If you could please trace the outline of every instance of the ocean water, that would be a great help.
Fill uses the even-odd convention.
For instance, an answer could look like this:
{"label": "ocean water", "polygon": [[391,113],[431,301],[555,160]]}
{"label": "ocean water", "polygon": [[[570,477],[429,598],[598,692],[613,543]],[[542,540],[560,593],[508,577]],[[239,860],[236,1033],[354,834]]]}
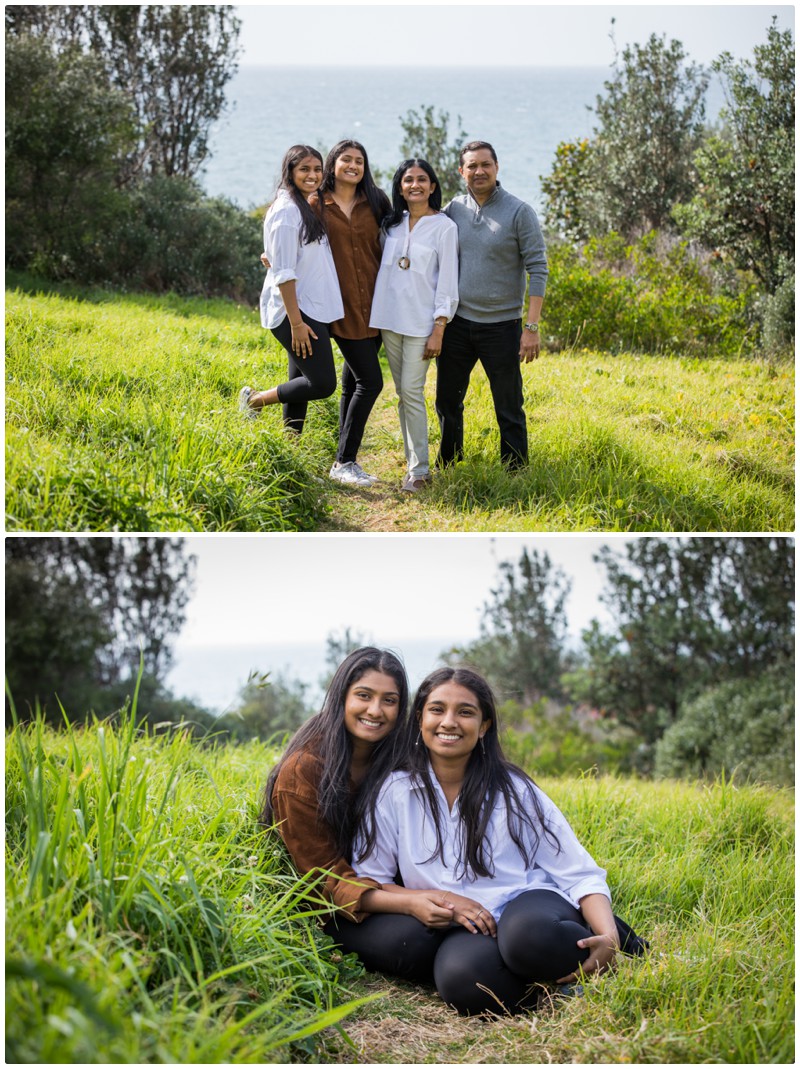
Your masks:
{"label": "ocean water", "polygon": [[331,68],[289,69],[242,67],[229,86],[227,99],[235,105],[211,133],[212,154],[202,183],[209,194],[226,196],[246,208],[271,201],[278,180],[283,153],[293,143],[308,143],[325,152],[341,138],[352,137],[365,144],[372,166],[393,171],[400,161],[399,148],[403,135],[400,117],[429,105],[450,115],[449,141],[463,128],[469,139],[489,140],[499,157],[501,183],[513,193],[540,208],[540,176],[549,173],[558,142],[592,135],[593,117],[589,109],[610,73],[606,68],[505,69],[471,72],[456,69],[392,68]]}
{"label": "ocean water", "polygon": [[[463,129],[469,138],[491,141],[499,158],[501,184],[542,211],[541,177],[550,173],[558,143],[591,136],[596,119],[591,109],[612,71],[607,67],[467,70],[388,67],[362,68],[281,68],[243,67],[228,86],[227,98],[232,107],[210,134],[211,155],[202,180],[208,194],[225,196],[246,208],[263,205],[272,199],[278,182],[283,154],[294,143],[312,144],[324,153],[339,140],[350,136],[365,144],[372,166],[393,172],[400,161],[399,147],[403,136],[400,117],[426,106],[449,113],[449,142]],[[706,118],[715,120],[723,103],[721,85],[713,79],[706,98]]]}

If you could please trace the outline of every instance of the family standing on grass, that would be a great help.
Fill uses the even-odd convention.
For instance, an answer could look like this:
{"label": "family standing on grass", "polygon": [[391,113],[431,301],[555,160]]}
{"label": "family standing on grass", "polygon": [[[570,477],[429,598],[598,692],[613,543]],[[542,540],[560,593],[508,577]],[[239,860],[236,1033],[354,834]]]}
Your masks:
{"label": "family standing on grass", "polygon": [[417,158],[402,161],[393,178],[391,203],[374,182],[364,146],[349,139],[334,146],[326,160],[310,145],[294,145],[284,156],[279,190],[264,219],[264,261],[267,271],[261,297],[261,320],[288,351],[288,381],[262,391],[243,386],[238,401],[243,412],[254,417],[263,406],[281,403],[286,428],[301,433],[309,401],[330,397],[337,389],[332,339],[344,357],[337,454],[329,476],[342,483],[367,487],[378,480],[364,471],[356,459],[368,418],[383,385],[378,353],[383,344],[397,395],[406,462],[402,490],[414,493],[431,481],[425,386],[430,361],[437,363],[436,406],[441,435],[437,466],[452,464],[463,457],[463,408],[471,372],[479,359],[487,374],[500,433],[500,458],[510,471],[527,461],[527,435],[520,364],[539,357],[539,321],[547,277],[547,259],[540,227],[534,209],[499,186],[497,154],[488,142],[472,141],[461,150],[459,170],[468,190],[443,208],[439,179],[427,161]]}
{"label": "family standing on grass", "polygon": [[349,654],[336,671],[320,711],[297,731],[266,783],[261,822],[280,835],[299,872],[308,874],[307,895],[328,907],[324,930],[345,953],[356,953],[367,969],[410,981],[434,984],[442,1000],[463,1015],[516,1013],[536,1006],[545,993],[580,994],[579,978],[611,969],[617,953],[642,954],[648,945],[613,913],[606,875],[580,843],[561,812],[524,772],[507,761],[501,748],[496,703],[484,677],[467,667],[442,667],[425,677],[408,712],[408,686],[403,665],[392,652],[365,646]]}

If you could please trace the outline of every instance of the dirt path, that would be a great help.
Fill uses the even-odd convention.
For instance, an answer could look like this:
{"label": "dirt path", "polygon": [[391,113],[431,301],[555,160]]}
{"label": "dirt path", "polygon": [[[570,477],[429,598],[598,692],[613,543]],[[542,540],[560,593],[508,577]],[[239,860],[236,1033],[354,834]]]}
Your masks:
{"label": "dirt path", "polygon": [[[438,524],[443,517],[433,517],[430,507],[430,497],[425,490],[412,494],[399,490],[405,471],[403,444],[398,419],[396,398],[391,384],[387,383],[381,396],[370,417],[358,459],[365,471],[378,477],[379,482],[369,488],[337,486],[329,499],[333,510],[319,526],[319,531],[344,532],[401,532],[443,530]],[[431,459],[436,455],[432,447]]]}

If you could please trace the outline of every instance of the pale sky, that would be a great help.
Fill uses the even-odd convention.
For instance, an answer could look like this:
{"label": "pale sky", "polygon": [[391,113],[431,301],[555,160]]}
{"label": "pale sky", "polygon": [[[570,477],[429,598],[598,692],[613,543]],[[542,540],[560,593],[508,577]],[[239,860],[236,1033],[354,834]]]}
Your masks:
{"label": "pale sky", "polygon": [[180,645],[221,645],[323,642],[329,634],[349,627],[382,643],[430,637],[443,645],[478,636],[481,610],[497,580],[499,561],[519,561],[524,547],[544,552],[574,580],[568,608],[570,629],[576,638],[593,617],[605,618],[599,598],[606,570],[591,560],[601,545],[611,542],[621,554],[626,540],[584,535],[354,535],[350,534],[242,535],[230,533],[223,536],[186,536],[186,551],[198,557],[196,587],[179,640]]}
{"label": "pale sky", "polygon": [[581,66],[610,67],[615,56],[610,34],[612,17],[618,50],[630,44],[644,44],[652,33],[681,41],[690,59],[706,66],[724,50],[739,58],[752,58],[753,45],[763,43],[773,15],[777,15],[779,29],[794,29],[794,6],[764,3],[659,5],[646,3],[533,5],[527,3],[492,5],[464,2],[430,5],[413,1],[400,5],[377,3],[353,4],[243,4],[236,7],[242,22],[242,66],[336,66],[345,72],[349,66],[430,67],[460,67],[480,94],[482,67]]}

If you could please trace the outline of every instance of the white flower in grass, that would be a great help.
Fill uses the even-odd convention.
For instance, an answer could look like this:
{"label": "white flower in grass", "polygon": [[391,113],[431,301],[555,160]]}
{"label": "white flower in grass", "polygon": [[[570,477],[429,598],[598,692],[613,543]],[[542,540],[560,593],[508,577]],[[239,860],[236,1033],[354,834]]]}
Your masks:
{"label": "white flower in grass", "polygon": [[72,920],[70,919],[66,925],[65,932],[68,939],[73,943],[77,940],[77,932]]}

